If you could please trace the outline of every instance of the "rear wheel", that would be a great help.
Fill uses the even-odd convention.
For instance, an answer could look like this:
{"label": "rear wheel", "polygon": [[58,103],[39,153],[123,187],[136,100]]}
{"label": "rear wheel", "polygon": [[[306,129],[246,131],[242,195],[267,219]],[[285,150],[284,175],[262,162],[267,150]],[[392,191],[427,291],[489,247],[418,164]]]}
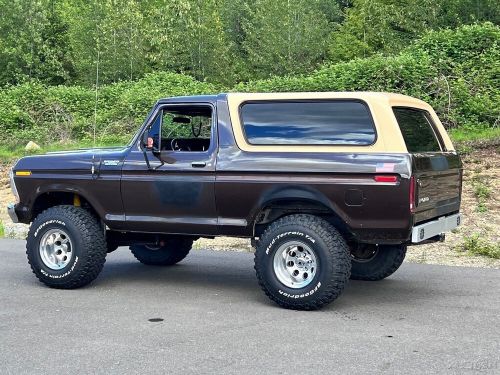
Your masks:
{"label": "rear wheel", "polygon": [[193,241],[191,238],[177,237],[172,237],[162,241],[162,245],[134,245],[130,246],[131,251],[137,260],[146,265],[160,265],[164,266],[173,265],[184,259],[188,254],[192,247]]}
{"label": "rear wheel", "polygon": [[80,287],[90,283],[97,277],[104,265],[106,254],[106,243],[102,229],[97,219],[90,213],[83,208],[71,206],[56,206],[46,210],[36,217],[32,224],[28,233],[26,251],[29,263],[34,273],[39,280],[50,287],[65,289],[71,289]]}
{"label": "rear wheel", "polygon": [[321,308],[336,299],[342,292],[348,280],[351,267],[348,248],[344,240],[335,228],[326,221],[316,216],[300,214],[283,217],[271,224],[265,231],[257,243],[255,255],[255,268],[259,284],[268,297],[282,307],[300,310],[312,310]]}
{"label": "rear wheel", "polygon": [[355,244],[351,248],[351,258],[352,264],[351,275],[351,279],[373,281],[381,280],[393,274],[401,265],[405,257],[407,248],[406,245],[381,245]]}

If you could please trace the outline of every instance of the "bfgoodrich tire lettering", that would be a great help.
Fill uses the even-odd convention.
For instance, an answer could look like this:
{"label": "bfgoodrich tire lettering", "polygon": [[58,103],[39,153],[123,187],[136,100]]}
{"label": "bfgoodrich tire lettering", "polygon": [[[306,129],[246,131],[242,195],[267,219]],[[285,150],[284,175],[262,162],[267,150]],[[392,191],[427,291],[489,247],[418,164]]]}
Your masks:
{"label": "bfgoodrich tire lettering", "polygon": [[358,259],[354,256],[351,257],[352,262],[351,279],[359,280],[374,281],[381,280],[393,274],[402,264],[406,254],[407,247],[404,245],[379,245],[373,256],[372,256],[367,259]]}
{"label": "bfgoodrich tire lettering", "polygon": [[[348,248],[343,238],[335,228],[323,219],[312,215],[299,214],[283,217],[272,223],[264,232],[257,244],[255,255],[255,268],[259,284],[268,297],[282,307],[300,310],[312,310],[320,308],[336,299],[342,292],[349,278],[351,265]],[[317,269],[312,279],[306,286],[298,288],[289,287],[280,281],[275,271],[273,262],[276,252],[288,243],[304,243],[314,253]]]}
{"label": "bfgoodrich tire lettering", "polygon": [[[103,231],[96,218],[83,208],[71,206],[56,206],[46,210],[36,217],[30,228],[27,239],[26,252],[29,263],[33,272],[40,281],[53,288],[70,289],[77,288],[89,284],[98,276],[105,262],[106,252],[106,245]],[[62,269],[54,269],[45,264],[40,251],[40,241],[48,231],[65,233],[71,239],[71,259]]]}

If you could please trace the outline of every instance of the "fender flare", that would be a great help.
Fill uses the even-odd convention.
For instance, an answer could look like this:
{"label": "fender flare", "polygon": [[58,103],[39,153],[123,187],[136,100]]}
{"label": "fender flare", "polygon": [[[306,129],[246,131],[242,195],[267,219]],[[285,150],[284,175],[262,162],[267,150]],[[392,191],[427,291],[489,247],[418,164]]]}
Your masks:
{"label": "fender flare", "polygon": [[36,190],[36,194],[30,202],[29,207],[30,212],[33,213],[34,206],[36,202],[39,198],[45,194],[54,193],[68,193],[75,194],[81,197],[87,201],[91,205],[94,210],[99,216],[101,220],[104,220],[104,210],[101,204],[90,195],[86,191],[75,185],[51,184],[41,185]]}

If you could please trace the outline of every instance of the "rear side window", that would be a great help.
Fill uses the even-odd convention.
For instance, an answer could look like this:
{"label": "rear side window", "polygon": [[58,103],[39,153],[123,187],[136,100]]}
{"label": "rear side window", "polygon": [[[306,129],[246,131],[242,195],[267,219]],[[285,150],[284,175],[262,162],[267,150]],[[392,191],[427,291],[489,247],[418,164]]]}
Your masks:
{"label": "rear side window", "polygon": [[412,152],[416,153],[421,152],[434,152],[441,151],[441,149],[430,119],[426,111],[410,108],[397,107],[393,109],[395,115],[408,150],[408,152]]}
{"label": "rear side window", "polygon": [[376,135],[372,117],[366,104],[358,101],[338,100],[334,101],[283,101],[249,102],[242,105],[240,112],[245,135],[249,143],[255,145],[369,145],[375,143]]}

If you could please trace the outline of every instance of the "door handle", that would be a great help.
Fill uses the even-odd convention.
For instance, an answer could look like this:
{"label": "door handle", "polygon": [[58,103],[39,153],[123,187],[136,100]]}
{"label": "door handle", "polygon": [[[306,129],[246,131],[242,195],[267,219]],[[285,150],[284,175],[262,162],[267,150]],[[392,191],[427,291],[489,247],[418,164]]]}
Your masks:
{"label": "door handle", "polygon": [[197,168],[202,168],[206,166],[206,162],[192,162],[192,167]]}

